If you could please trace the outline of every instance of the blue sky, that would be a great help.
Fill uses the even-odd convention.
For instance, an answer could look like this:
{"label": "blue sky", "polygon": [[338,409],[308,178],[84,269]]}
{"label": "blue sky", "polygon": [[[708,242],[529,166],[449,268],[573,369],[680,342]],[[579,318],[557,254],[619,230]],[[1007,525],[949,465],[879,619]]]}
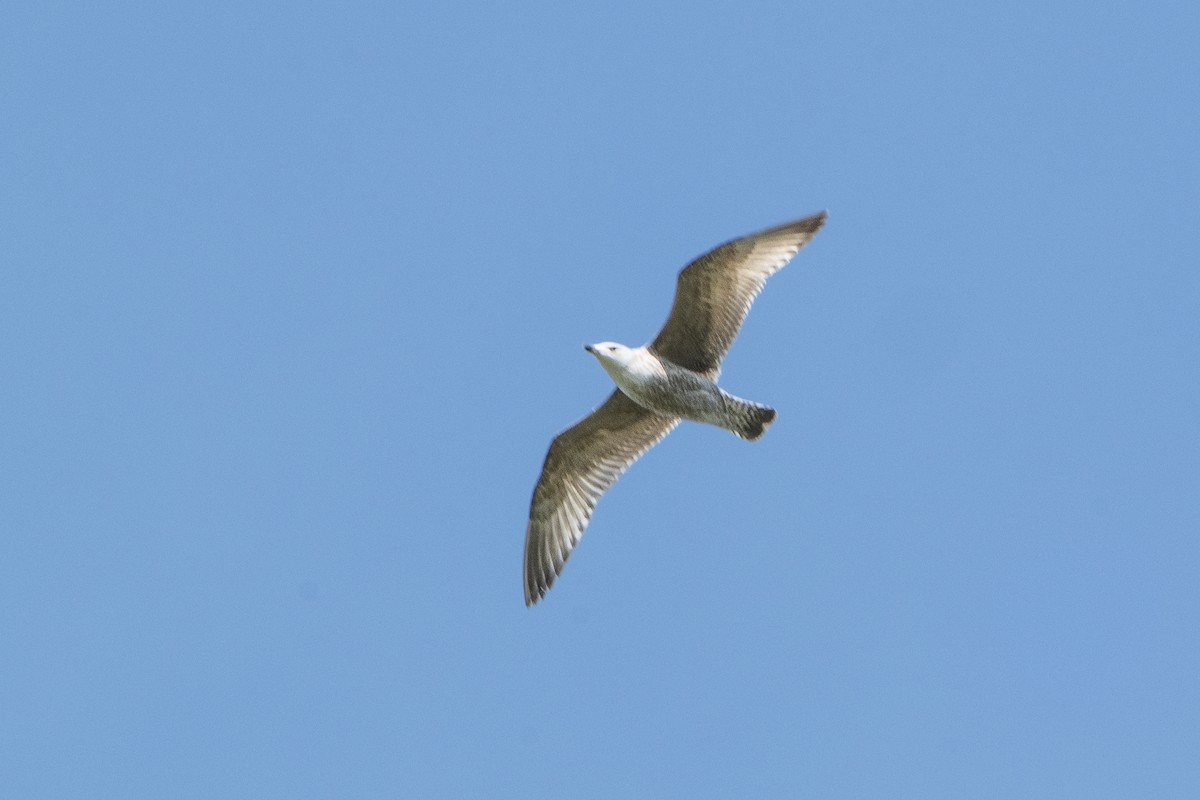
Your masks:
{"label": "blue sky", "polygon": [[[1051,3],[794,4],[15,3],[0,23],[0,448],[0,795],[19,798],[762,797],[1193,797],[1200,794],[1200,543],[1200,283],[1194,238],[1200,197],[1200,18],[1194,4]],[[766,286],[725,366],[723,386],[780,410],[768,435],[752,445],[714,428],[686,424],[632,468],[601,503],[586,536],[544,604],[524,608],[519,569],[529,497],[550,438],[606,397],[611,381],[579,345],[605,339],[643,343],[665,319],[677,269],[718,242],[827,207],[831,220],[812,244]]]}

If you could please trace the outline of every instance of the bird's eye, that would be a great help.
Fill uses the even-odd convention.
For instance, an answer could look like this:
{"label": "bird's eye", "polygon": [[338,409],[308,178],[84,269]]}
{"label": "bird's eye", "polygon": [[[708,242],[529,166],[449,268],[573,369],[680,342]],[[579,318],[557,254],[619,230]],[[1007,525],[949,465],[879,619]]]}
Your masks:
{"label": "bird's eye", "polygon": [[615,346],[611,346],[607,349],[611,352],[615,351]]}

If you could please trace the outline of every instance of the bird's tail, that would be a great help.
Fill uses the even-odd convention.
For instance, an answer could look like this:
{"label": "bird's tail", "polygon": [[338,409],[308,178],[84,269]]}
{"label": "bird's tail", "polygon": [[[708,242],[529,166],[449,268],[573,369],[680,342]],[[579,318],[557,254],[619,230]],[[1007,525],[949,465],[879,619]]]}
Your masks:
{"label": "bird's tail", "polygon": [[727,428],[742,438],[753,441],[761,437],[776,417],[776,411],[770,407],[738,398],[726,393]]}

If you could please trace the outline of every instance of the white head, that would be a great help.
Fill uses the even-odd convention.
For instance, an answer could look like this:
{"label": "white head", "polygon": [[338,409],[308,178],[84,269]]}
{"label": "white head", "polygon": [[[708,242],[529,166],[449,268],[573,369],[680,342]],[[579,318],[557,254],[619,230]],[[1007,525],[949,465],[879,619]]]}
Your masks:
{"label": "white head", "polygon": [[633,348],[614,342],[602,342],[585,346],[583,348],[597,358],[601,365],[619,385],[623,385],[626,378],[635,380],[661,372],[662,368],[656,359],[647,352],[645,347]]}
{"label": "white head", "polygon": [[603,364],[611,362],[628,366],[634,361],[635,357],[633,349],[619,343],[611,342],[600,342],[600,343],[584,345],[584,349],[593,355]]}

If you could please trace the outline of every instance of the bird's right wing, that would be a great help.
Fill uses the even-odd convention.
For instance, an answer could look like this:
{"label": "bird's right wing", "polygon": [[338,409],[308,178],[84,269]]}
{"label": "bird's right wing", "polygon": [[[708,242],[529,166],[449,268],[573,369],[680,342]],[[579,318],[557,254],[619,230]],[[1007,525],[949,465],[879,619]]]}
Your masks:
{"label": "bird's right wing", "polygon": [[641,407],[617,389],[600,407],[555,438],[550,447],[532,497],[524,555],[524,592],[527,607],[544,596],[582,535],[598,499],[633,462],[675,427],[679,418],[658,415]]}

